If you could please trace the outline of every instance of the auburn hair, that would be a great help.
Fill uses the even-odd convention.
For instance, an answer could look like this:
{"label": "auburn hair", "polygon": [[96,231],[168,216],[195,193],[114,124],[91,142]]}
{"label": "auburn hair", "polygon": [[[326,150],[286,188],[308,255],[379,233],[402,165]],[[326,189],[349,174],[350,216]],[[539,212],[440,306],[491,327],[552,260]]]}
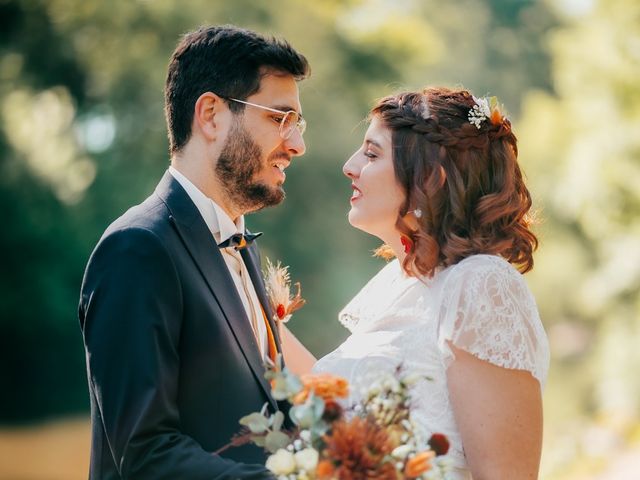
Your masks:
{"label": "auburn hair", "polygon": [[[406,92],[382,98],[371,110],[371,115],[379,118],[392,132],[392,154],[395,174],[407,197],[398,214],[396,228],[414,244],[402,264],[407,274],[432,276],[437,267],[448,267],[473,254],[490,254],[502,256],[524,273],[533,268],[533,251],[538,247],[538,240],[530,228],[532,201],[517,160],[517,142],[509,120],[494,108],[490,115],[477,126],[469,122],[469,111],[477,104],[472,94],[463,89],[425,88],[422,92]],[[417,230],[410,228],[404,218],[414,209],[421,209]],[[389,251],[384,247],[378,251],[384,256]]]}

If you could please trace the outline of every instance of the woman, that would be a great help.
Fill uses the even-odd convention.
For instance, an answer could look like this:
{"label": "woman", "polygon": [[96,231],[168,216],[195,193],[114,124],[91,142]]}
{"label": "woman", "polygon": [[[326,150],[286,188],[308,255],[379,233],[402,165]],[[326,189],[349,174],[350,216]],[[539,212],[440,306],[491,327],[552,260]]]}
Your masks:
{"label": "woman", "polygon": [[531,270],[537,239],[529,228],[530,197],[517,162],[516,140],[509,122],[497,108],[463,90],[429,88],[424,91],[404,93],[383,98],[371,111],[371,122],[361,148],[344,164],[344,174],[351,179],[353,190],[349,220],[352,225],[385,241],[381,254],[397,257],[379,272],[343,310],[339,318],[352,334],[338,349],[318,361],[313,370],[343,375],[352,385],[352,399],[382,371],[393,371],[400,365],[405,371],[430,377],[417,383],[412,393],[413,419],[426,438],[436,431],[449,436],[455,479],[537,479],[542,439],[542,411],[541,390],[547,376],[549,357],[548,343],[533,298],[520,273]]}

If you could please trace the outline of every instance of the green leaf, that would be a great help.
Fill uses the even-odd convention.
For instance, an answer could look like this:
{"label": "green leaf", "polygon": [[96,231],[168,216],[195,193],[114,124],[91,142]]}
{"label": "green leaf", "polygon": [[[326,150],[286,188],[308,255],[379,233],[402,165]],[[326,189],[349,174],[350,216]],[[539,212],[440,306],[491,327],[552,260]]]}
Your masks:
{"label": "green leaf", "polygon": [[321,421],[325,408],[325,404],[323,399],[311,393],[311,394],[304,404],[295,406],[290,409],[289,415],[293,422],[302,428],[312,428],[317,423]]}
{"label": "green leaf", "polygon": [[325,409],[325,403],[323,399],[319,397],[312,393],[308,401],[312,405],[314,416],[315,422],[321,419]]}
{"label": "green leaf", "polygon": [[253,443],[257,446],[262,448],[265,447],[265,442],[266,436],[264,435],[255,435],[251,437]]}
{"label": "green leaf", "polygon": [[291,419],[294,423],[302,428],[310,428],[313,424],[313,409],[307,403],[295,406],[290,409],[289,414]]}
{"label": "green leaf", "polygon": [[284,413],[278,410],[275,414],[270,417],[270,422],[272,430],[276,431],[280,431],[281,428],[285,418]]}
{"label": "green leaf", "polygon": [[269,422],[267,418],[259,413],[253,413],[241,418],[239,422],[240,424],[249,428],[252,433],[263,433],[268,430]]}
{"label": "green leaf", "polygon": [[289,392],[287,388],[287,384],[285,378],[279,375],[272,380],[272,395],[274,399],[279,400],[284,400],[289,398]]}
{"label": "green leaf", "polygon": [[265,438],[265,444],[264,446],[269,452],[274,453],[281,448],[285,448],[291,441],[288,435],[282,432],[278,431],[271,431]]}
{"label": "green leaf", "polygon": [[324,421],[318,421],[310,430],[311,437],[313,443],[320,439],[329,429],[329,424]]}
{"label": "green leaf", "polygon": [[298,376],[292,374],[285,369],[284,374],[285,372],[286,387],[290,394],[292,396],[298,393],[303,389],[303,385],[301,381]]}

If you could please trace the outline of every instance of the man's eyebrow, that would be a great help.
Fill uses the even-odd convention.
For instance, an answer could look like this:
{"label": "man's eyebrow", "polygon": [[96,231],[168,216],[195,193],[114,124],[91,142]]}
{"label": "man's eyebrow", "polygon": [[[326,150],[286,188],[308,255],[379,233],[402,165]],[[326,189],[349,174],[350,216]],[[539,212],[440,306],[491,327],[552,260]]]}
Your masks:
{"label": "man's eyebrow", "polygon": [[299,114],[299,115],[303,115],[301,113],[296,110],[297,109],[289,105],[276,105],[274,106],[270,106],[270,108],[271,108],[283,111],[284,112],[293,111]]}

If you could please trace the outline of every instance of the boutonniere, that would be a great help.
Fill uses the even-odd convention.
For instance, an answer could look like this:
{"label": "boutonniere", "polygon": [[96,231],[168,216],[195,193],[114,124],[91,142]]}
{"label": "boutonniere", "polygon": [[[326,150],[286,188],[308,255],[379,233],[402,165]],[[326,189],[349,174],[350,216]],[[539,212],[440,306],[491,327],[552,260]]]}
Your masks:
{"label": "boutonniere", "polygon": [[298,310],[305,304],[305,300],[301,296],[301,287],[299,282],[295,282],[296,294],[292,296],[291,291],[291,281],[287,266],[282,267],[279,261],[274,265],[268,258],[266,261],[266,269],[264,274],[266,289],[270,304],[274,315],[274,319],[276,323],[284,323],[288,322],[294,312]]}

